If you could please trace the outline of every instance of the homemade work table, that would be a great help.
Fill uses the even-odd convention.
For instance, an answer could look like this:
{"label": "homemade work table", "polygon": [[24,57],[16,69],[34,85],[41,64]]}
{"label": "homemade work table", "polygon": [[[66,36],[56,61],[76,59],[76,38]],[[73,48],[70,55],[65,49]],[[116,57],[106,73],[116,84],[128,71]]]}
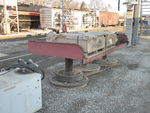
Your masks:
{"label": "homemade work table", "polygon": [[112,46],[108,48],[104,48],[93,52],[92,53],[87,55],[83,49],[79,44],[69,43],[63,43],[51,41],[50,42],[46,41],[40,41],[36,40],[38,41],[29,41],[28,46],[28,48],[29,52],[34,54],[41,55],[58,57],[65,58],[65,70],[62,70],[55,74],[55,76],[51,77],[50,82],[51,83],[56,86],[61,87],[75,87],[86,86],[88,82],[88,80],[87,76],[83,76],[85,75],[81,72],[78,72],[74,70],[73,65],[73,60],[79,60],[81,61],[83,65],[87,64],[95,60],[103,58],[114,51],[126,47],[127,45],[126,43],[122,43],[116,46],[117,45],[112,45]]}

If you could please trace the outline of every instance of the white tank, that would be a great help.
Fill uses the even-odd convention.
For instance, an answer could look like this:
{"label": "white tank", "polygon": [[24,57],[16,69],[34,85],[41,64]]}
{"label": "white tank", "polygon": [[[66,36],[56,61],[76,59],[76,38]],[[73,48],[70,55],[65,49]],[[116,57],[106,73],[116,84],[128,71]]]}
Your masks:
{"label": "white tank", "polygon": [[8,6],[16,6],[17,2],[17,0],[0,0],[0,5],[4,5],[4,3]]}
{"label": "white tank", "polygon": [[52,28],[52,9],[48,8],[43,8],[41,9],[40,10],[40,21],[41,27],[42,29],[47,28]]}

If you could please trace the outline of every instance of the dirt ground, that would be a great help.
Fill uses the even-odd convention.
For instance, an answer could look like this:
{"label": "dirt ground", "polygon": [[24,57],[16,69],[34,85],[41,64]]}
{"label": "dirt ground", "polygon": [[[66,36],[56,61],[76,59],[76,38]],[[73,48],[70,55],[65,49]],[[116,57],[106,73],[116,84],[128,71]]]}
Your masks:
{"label": "dirt ground", "polygon": [[[38,55],[25,56],[22,58],[32,58],[42,66],[46,73],[46,78],[42,82],[42,86],[43,108],[36,113],[149,113],[150,111],[150,65],[149,61],[150,61],[150,39],[142,39],[137,46],[133,47],[128,47],[112,53],[108,57],[109,60],[114,59],[117,61],[117,65],[110,69],[102,72],[90,77],[88,85],[84,88],[72,89],[65,89],[52,87],[49,83],[48,78],[51,74],[50,69],[53,67],[59,67],[57,66],[63,67],[64,65],[63,59],[56,58],[52,57],[36,56]],[[5,67],[10,64],[10,61],[1,61],[5,58],[12,56],[19,55],[22,53],[27,53],[27,49],[26,45],[27,41],[18,41],[14,46],[10,41],[7,47],[13,47],[19,48],[16,54],[12,48],[12,50],[5,48],[5,51],[1,49],[0,50],[1,55],[0,60],[0,68]],[[16,59],[11,60],[11,63],[17,60]],[[2,43],[0,47],[2,49]],[[5,57],[2,55],[6,55]]]}

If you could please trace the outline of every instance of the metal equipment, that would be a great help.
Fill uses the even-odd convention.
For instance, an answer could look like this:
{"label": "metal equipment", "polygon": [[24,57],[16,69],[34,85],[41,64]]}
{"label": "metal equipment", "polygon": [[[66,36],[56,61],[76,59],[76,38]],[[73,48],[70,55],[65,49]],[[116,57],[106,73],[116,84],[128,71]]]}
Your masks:
{"label": "metal equipment", "polygon": [[[12,0],[14,1],[10,0],[2,0],[1,2],[0,0],[0,5],[4,6],[3,7],[3,9],[2,14],[3,12],[2,17],[2,21],[0,22],[0,26],[3,30],[3,33],[6,34],[10,34],[12,28],[15,27],[16,27],[18,33],[19,31],[19,22],[18,11],[18,7],[17,0]],[[10,6],[15,8],[15,13],[16,11],[15,15],[11,15],[11,19],[9,14],[8,11],[8,7],[10,7]]]}
{"label": "metal equipment", "polygon": [[32,113],[37,111],[42,108],[42,102],[41,83],[41,77],[42,73],[39,71],[37,66],[30,60],[29,61],[19,60],[18,63],[15,64],[9,67],[8,70],[4,71],[5,72],[0,72],[0,112],[3,113]]}
{"label": "metal equipment", "polygon": [[141,0],[141,13],[140,17],[141,15],[140,19],[141,17],[140,22],[140,35],[143,36],[149,36],[150,34],[150,1],[149,0],[145,1],[147,0]]}
{"label": "metal equipment", "polygon": [[[75,42],[77,42],[76,44],[74,43],[68,43],[70,42],[65,39],[67,43],[63,42],[64,43],[58,42],[60,43],[53,41],[50,42],[46,41],[29,41],[28,45],[28,49],[30,53],[42,55],[60,57],[65,58],[65,70],[56,72],[53,77],[52,75],[50,78],[50,83],[51,83],[56,86],[63,87],[82,87],[87,85],[88,81],[88,80],[87,76],[84,75],[82,71],[78,71],[75,69],[73,69],[73,60],[80,60],[82,61],[81,65],[83,65],[93,61],[104,57],[114,51],[122,48],[126,46],[127,46],[127,41],[118,43],[118,45],[111,45],[111,47],[104,46],[106,47],[104,49],[98,47],[102,45],[100,45],[97,43],[101,43],[99,39],[99,42],[95,42],[95,46],[96,45],[98,44],[97,49],[98,50],[94,49],[90,54],[86,54],[89,52],[84,49],[88,46],[81,46],[84,45],[87,43],[91,43],[88,41],[93,40],[95,40],[95,38],[87,38],[86,41],[84,43],[80,43],[83,39],[84,38],[80,38],[77,36],[78,37]],[[92,65],[94,71],[97,72],[99,72],[100,67],[97,67],[95,64],[93,67]],[[90,45],[89,46],[88,48],[95,47]],[[107,39],[106,33],[104,38]],[[106,44],[107,40],[106,39],[104,43]],[[86,34],[94,37],[88,33]],[[71,38],[73,39],[72,42],[73,42],[75,38]],[[84,67],[85,66],[80,67],[83,69]],[[86,67],[90,67],[91,69],[91,65]],[[112,43],[112,40],[109,41]],[[108,40],[110,38],[109,36]],[[90,39],[91,40],[87,40],[88,39]],[[81,34],[83,34],[82,32]],[[92,34],[94,34],[93,32]],[[89,50],[91,50],[90,48]]]}
{"label": "metal equipment", "polygon": [[140,8],[141,0],[137,0],[137,2],[133,1],[134,2],[125,2],[124,5],[127,5],[127,12],[126,27],[126,33],[129,39],[131,45],[136,45],[136,43],[137,43],[139,39],[138,38],[138,28],[139,22],[140,12]]}

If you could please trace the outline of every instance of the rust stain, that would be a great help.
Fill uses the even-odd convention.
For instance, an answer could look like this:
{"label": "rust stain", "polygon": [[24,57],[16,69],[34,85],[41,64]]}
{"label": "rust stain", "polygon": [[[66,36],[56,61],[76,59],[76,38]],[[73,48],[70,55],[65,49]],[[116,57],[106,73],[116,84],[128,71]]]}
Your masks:
{"label": "rust stain", "polygon": [[12,86],[12,87],[7,88],[3,91],[6,92],[15,88],[16,88],[16,86]]}

